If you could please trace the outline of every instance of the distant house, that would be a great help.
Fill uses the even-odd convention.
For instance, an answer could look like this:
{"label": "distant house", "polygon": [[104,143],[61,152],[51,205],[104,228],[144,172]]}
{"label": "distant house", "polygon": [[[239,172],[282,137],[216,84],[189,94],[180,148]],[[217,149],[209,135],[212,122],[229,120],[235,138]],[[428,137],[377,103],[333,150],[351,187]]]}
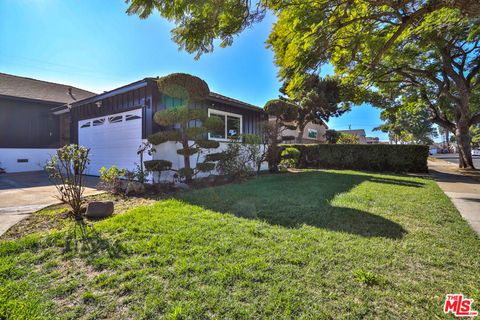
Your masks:
{"label": "distant house", "polygon": [[380,139],[377,137],[366,137],[367,144],[378,144],[380,143]]}
{"label": "distant house", "polygon": [[[282,132],[282,136],[294,136],[295,138],[294,143],[306,144],[319,143],[326,143],[325,133],[328,128],[327,124],[315,124],[311,122],[306,125],[302,138],[300,140],[297,138],[300,130],[291,130],[287,129]],[[270,121],[274,121],[274,118],[270,118]]]}
{"label": "distant house", "polygon": [[366,134],[364,129],[356,129],[354,130],[337,130],[339,133],[348,134],[355,136],[358,138],[360,144],[368,144]]}
{"label": "distant house", "polygon": [[8,172],[41,170],[46,161],[56,149],[70,142],[70,117],[68,112],[57,112],[61,107],[95,95],[94,93],[71,86],[1,73],[0,74],[0,166]]}

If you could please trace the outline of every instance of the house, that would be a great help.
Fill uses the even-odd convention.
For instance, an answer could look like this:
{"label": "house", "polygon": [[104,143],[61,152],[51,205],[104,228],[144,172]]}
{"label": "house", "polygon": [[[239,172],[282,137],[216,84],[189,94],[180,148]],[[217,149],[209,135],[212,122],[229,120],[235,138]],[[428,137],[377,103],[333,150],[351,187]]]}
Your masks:
{"label": "house", "polygon": [[[158,111],[180,105],[182,100],[161,94],[157,85],[157,78],[146,78],[121,87],[71,103],[71,108],[64,107],[63,112],[69,111],[71,116],[71,142],[90,148],[90,165],[87,173],[91,175],[98,175],[98,171],[102,166],[109,167],[113,165],[131,170],[141,161],[137,151],[139,146],[152,134],[163,129],[153,121],[153,115]],[[208,134],[209,139],[221,142],[221,149],[225,148],[230,137],[240,134],[260,134],[260,123],[268,119],[262,108],[215,93],[211,92],[206,101],[191,104],[190,108],[204,108],[210,117],[220,117],[224,123],[224,130]],[[183,156],[177,154],[176,150],[181,147],[173,142],[167,142],[155,147],[154,159],[162,159],[172,161],[174,170],[183,166]],[[192,156],[192,163],[196,163],[196,156]]]}
{"label": "house", "polygon": [[0,167],[10,172],[41,170],[43,166],[57,148],[69,143],[70,139],[70,118],[68,113],[57,113],[55,110],[65,105],[96,95],[94,93],[71,86],[6,74],[0,72]]}
{"label": "house", "polygon": [[367,144],[367,139],[366,134],[364,129],[356,129],[354,130],[338,130],[339,133],[348,134],[355,136],[358,138],[360,144]]}
{"label": "house", "polygon": [[366,143],[369,144],[380,144],[380,139],[377,137],[366,137]]}
{"label": "house", "polygon": [[[327,124],[316,124],[309,122],[305,127],[302,139],[298,139],[299,130],[295,130],[285,129],[282,133],[283,136],[291,136],[295,137],[294,143],[304,144],[321,143],[326,143],[325,133],[328,128]],[[274,122],[276,118],[272,117],[268,121]]]}

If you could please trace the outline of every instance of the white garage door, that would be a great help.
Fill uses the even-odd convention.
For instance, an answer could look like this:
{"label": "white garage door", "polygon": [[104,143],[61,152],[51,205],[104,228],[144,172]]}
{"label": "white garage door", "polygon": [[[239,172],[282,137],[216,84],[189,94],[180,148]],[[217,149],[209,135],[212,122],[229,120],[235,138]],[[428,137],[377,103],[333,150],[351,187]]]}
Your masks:
{"label": "white garage door", "polygon": [[90,165],[86,174],[99,176],[100,167],[110,167],[115,164],[119,168],[123,168],[131,170],[135,167],[135,163],[139,163],[140,159],[136,152],[142,141],[142,109],[137,109],[131,111],[95,118],[79,121],[78,131],[79,145],[90,148]]}

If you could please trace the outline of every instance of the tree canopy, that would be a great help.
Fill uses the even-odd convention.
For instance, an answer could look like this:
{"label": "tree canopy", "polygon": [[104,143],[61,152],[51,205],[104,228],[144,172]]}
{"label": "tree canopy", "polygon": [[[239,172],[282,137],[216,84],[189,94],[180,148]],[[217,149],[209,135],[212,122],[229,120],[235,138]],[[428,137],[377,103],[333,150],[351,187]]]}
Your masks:
{"label": "tree canopy", "polygon": [[480,0],[361,0],[355,1],[333,0],[302,1],[294,2],[290,0],[261,1],[237,0],[203,1],[183,0],[176,1],[154,0],[126,0],[130,5],[127,13],[146,18],[156,9],[164,17],[174,22],[176,26],[172,31],[174,41],[187,52],[201,54],[213,51],[215,39],[219,39],[221,47],[232,44],[235,35],[264,18],[267,10],[271,10],[278,18],[266,43],[273,51],[280,78],[295,86],[304,82],[309,74],[316,73],[326,63],[331,63],[342,84],[352,87],[350,102],[367,102],[374,96],[382,96],[380,100],[404,98],[423,104],[430,114],[431,120],[454,133],[459,145],[461,167],[473,168],[470,147],[469,127],[480,122],[479,86],[480,56]]}

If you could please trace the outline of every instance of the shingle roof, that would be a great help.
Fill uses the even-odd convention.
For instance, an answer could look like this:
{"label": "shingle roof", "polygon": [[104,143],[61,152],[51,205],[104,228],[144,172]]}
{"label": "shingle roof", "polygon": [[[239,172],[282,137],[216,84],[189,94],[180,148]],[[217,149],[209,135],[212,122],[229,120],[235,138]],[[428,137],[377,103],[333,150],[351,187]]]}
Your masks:
{"label": "shingle roof", "polygon": [[345,133],[354,135],[359,136],[366,136],[365,130],[363,129],[354,129],[350,130],[336,130],[341,133]]}
{"label": "shingle roof", "polygon": [[247,109],[252,109],[256,111],[263,111],[263,109],[259,107],[242,101],[232,98],[213,92],[210,92],[209,97],[212,99],[220,100],[226,102],[228,102],[239,105],[239,106],[249,108]]}
{"label": "shingle roof", "polygon": [[42,101],[60,103],[70,103],[96,95],[97,94],[71,86],[44,81],[2,73],[0,73],[0,95]]}

